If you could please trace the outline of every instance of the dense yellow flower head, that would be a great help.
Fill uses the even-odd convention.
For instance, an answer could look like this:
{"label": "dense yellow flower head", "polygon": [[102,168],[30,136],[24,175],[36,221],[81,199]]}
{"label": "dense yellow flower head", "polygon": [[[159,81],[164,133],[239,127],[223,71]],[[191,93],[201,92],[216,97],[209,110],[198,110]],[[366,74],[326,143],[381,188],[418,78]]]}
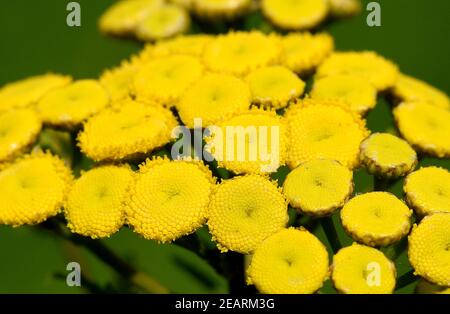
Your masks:
{"label": "dense yellow flower head", "polygon": [[331,278],[335,287],[340,293],[351,294],[388,294],[393,293],[396,285],[396,271],[394,263],[387,258],[382,252],[374,248],[354,243],[353,245],[343,248],[333,257],[332,272]]}
{"label": "dense yellow flower head", "polygon": [[248,11],[252,4],[252,0],[192,0],[192,8],[196,14],[201,17],[213,20],[218,19],[232,19],[243,14]]}
{"label": "dense yellow flower head", "polygon": [[230,250],[246,254],[252,252],[261,244],[263,240],[284,228],[288,222],[287,205],[286,201],[274,182],[269,181],[267,178],[257,175],[247,175],[233,178],[222,182],[218,187],[212,198],[209,208],[209,215],[208,226],[214,241],[216,241],[219,249],[223,252]]}
{"label": "dense yellow flower head", "polygon": [[231,75],[221,74],[207,74],[186,91],[176,107],[183,123],[190,128],[194,128],[194,118],[201,118],[203,126],[206,127],[238,113],[245,111],[250,107],[251,101],[251,96],[248,84],[244,81]]}
{"label": "dense yellow flower head", "polygon": [[415,291],[416,294],[450,294],[450,287],[443,287],[430,283],[427,281],[423,279],[422,278],[416,286]]}
{"label": "dense yellow flower head", "polygon": [[327,0],[329,6],[330,14],[335,17],[341,18],[353,16],[359,13],[360,12],[362,7],[361,0]]}
{"label": "dense yellow flower head", "polygon": [[66,167],[63,161],[58,158],[46,153],[38,152],[27,156],[3,167],[0,173],[0,224],[16,226],[27,224],[37,224],[55,215],[60,211],[72,181],[72,175],[70,169]]}
{"label": "dense yellow flower head", "polygon": [[408,254],[409,260],[415,271],[415,274],[423,277],[427,280],[440,286],[450,287],[450,213],[437,213],[425,217],[418,226],[415,226],[408,239]]}
{"label": "dense yellow flower head", "polygon": [[79,145],[81,149],[87,156],[96,161],[107,160],[119,160],[132,158],[149,152],[170,142],[172,130],[177,126],[177,122],[170,110],[155,105],[151,105],[131,100],[127,100],[117,103],[114,108],[107,109],[89,119],[84,125],[84,129],[79,135]]}
{"label": "dense yellow flower head", "polygon": [[16,108],[26,107],[35,103],[41,99],[45,94],[52,90],[69,84],[72,79],[70,76],[65,76],[58,74],[49,74],[34,76],[14,82],[5,85],[0,88],[0,111]]}
{"label": "dense yellow flower head", "polygon": [[225,73],[242,76],[260,67],[276,64],[279,60],[281,48],[277,41],[256,31],[250,32],[234,32],[224,35],[220,35],[207,45],[204,54],[203,60],[207,68],[212,71]]}
{"label": "dense yellow flower head", "polygon": [[294,73],[282,66],[270,66],[268,67],[264,67],[251,72],[246,78],[251,90],[253,103],[271,107],[278,109],[287,106],[290,100],[300,97],[303,93],[306,84]]}
{"label": "dense yellow flower head", "polygon": [[68,227],[72,232],[93,238],[101,238],[108,237],[119,230],[123,224],[125,219],[125,203],[128,192],[129,186],[133,180],[133,172],[128,166],[116,166],[112,165],[98,167],[84,173],[77,179],[68,195],[65,207],[65,216],[68,222]]}
{"label": "dense yellow flower head", "polygon": [[369,110],[375,107],[377,100],[377,90],[370,82],[358,75],[350,74],[340,74],[318,79],[314,82],[314,84],[311,94],[312,99],[337,99],[346,103],[350,109],[360,114],[364,114]]}
{"label": "dense yellow flower head", "polygon": [[100,84],[106,89],[110,96],[112,102],[118,101],[124,99],[129,98],[130,94],[130,88],[133,81],[135,75],[139,67],[135,64],[124,61],[120,66],[104,71],[99,79]]}
{"label": "dense yellow flower head", "polygon": [[317,72],[317,77],[320,78],[340,74],[350,74],[359,75],[370,82],[380,91],[382,91],[394,86],[397,82],[399,76],[399,72],[398,68],[395,64],[372,51],[362,51],[360,52],[335,52],[318,67]]}
{"label": "dense yellow flower head", "polygon": [[0,162],[8,161],[20,154],[27,148],[34,143],[41,130],[42,124],[36,113],[30,109],[19,109],[15,110],[12,110],[0,113]]}
{"label": "dense yellow flower head", "polygon": [[304,229],[298,229],[290,228],[281,230],[268,238],[260,245],[257,248],[252,256],[251,263],[247,271],[249,284],[254,284],[261,293],[276,294],[309,294],[313,293],[323,286],[323,282],[328,278],[328,254],[324,245],[312,234]]}
{"label": "dense yellow flower head", "polygon": [[372,192],[358,195],[345,204],[340,214],[343,227],[351,237],[357,241],[370,246],[385,246],[398,241],[409,232],[411,225],[410,219],[412,212],[404,203],[392,194],[388,192]]}
{"label": "dense yellow flower head", "polygon": [[158,58],[143,64],[134,79],[133,86],[133,92],[137,98],[141,100],[154,101],[162,104],[168,107],[175,105],[178,101],[181,95],[196,81],[203,75],[203,66],[197,58],[191,56],[181,55],[172,55],[162,58]]}
{"label": "dense yellow flower head", "polygon": [[170,242],[184,235],[190,234],[205,223],[207,216],[208,206],[215,182],[209,169],[200,161],[173,161],[159,158],[149,161],[142,165],[134,183],[132,184],[126,213],[128,222],[135,232],[147,239],[156,240],[160,242]]}
{"label": "dense yellow flower head", "polygon": [[275,25],[283,29],[292,30],[310,29],[316,26],[326,18],[328,11],[328,5],[326,0],[262,0],[262,13]]}
{"label": "dense yellow flower head", "polygon": [[343,206],[353,192],[353,173],[346,167],[335,161],[324,159],[316,159],[301,164],[286,176],[283,186],[283,192],[291,206],[306,214],[314,216],[324,216],[330,214],[339,208]]}
{"label": "dense yellow flower head", "polygon": [[354,168],[358,166],[359,162],[359,147],[361,142],[368,135],[368,131],[365,127],[365,123],[359,115],[347,109],[344,104],[336,101],[305,99],[298,104],[291,106],[286,113],[285,116],[288,122],[288,131],[290,135],[290,144],[288,144],[288,153],[287,164],[292,169],[304,162],[314,159],[322,158],[335,160],[350,168]]}
{"label": "dense yellow flower head", "polygon": [[423,216],[434,213],[441,212],[450,212],[450,173],[447,169],[436,167],[424,167],[408,175],[404,183],[403,189],[408,203],[419,215]]}
{"label": "dense yellow flower head", "polygon": [[212,35],[198,34],[193,35],[181,35],[171,39],[162,40],[153,45],[147,45],[139,54],[138,59],[143,63],[150,61],[153,58],[163,57],[176,54],[183,55],[188,55],[196,57],[201,57],[204,51],[207,44],[212,41],[214,37]]}
{"label": "dense yellow flower head", "polygon": [[406,141],[388,133],[374,133],[361,143],[361,152],[360,156],[361,162],[365,165],[369,172],[381,177],[394,178],[403,176],[414,170],[418,162],[416,153]]}
{"label": "dense yellow flower head", "polygon": [[395,108],[393,112],[397,125],[402,136],[415,148],[430,155],[440,157],[450,157],[450,111],[428,103],[422,102],[404,102]]}

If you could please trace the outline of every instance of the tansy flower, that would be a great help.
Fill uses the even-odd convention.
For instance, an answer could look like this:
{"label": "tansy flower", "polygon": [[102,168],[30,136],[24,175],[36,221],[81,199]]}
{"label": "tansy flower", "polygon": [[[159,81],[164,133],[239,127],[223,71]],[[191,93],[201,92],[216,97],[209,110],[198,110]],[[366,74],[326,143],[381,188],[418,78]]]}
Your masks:
{"label": "tansy flower", "polygon": [[43,122],[53,126],[69,128],[73,128],[79,126],[83,121],[104,108],[109,104],[109,96],[106,90],[95,80],[86,79],[77,81],[67,86],[56,89],[48,93],[38,102],[37,106],[39,114]]}
{"label": "tansy flower", "polygon": [[361,4],[361,0],[327,0],[329,7],[330,12],[332,16],[340,18],[352,16],[358,14],[361,10],[362,5]]}
{"label": "tansy flower", "polygon": [[57,214],[61,208],[71,183],[72,177],[70,170],[65,166],[63,161],[49,154],[38,152],[18,160],[13,163],[6,166],[0,171],[0,224],[16,226],[27,224],[37,224]]}
{"label": "tansy flower", "polygon": [[353,173],[347,168],[335,161],[323,159],[316,159],[303,163],[288,174],[283,185],[283,192],[291,206],[306,214],[314,216],[324,216],[330,214],[344,205],[353,191]]}
{"label": "tansy flower", "polygon": [[157,102],[169,107],[177,103],[180,96],[196,81],[200,78],[203,73],[203,66],[195,57],[182,55],[174,55],[156,59],[142,65],[135,77],[133,83],[133,91],[137,98],[139,99]]}
{"label": "tansy flower", "polygon": [[251,32],[236,32],[218,36],[210,43],[206,47],[203,59],[207,67],[214,72],[221,72],[240,76],[245,75],[254,70],[261,67],[278,63],[281,49],[277,42],[261,33],[256,31]]}
{"label": "tansy flower", "polygon": [[332,272],[331,278],[335,287],[340,293],[351,294],[388,294],[393,293],[396,285],[396,271],[394,263],[389,260],[382,252],[376,249],[354,243],[353,245],[343,248],[333,257]]}
{"label": "tansy flower", "polygon": [[192,8],[197,15],[203,18],[214,20],[219,19],[232,19],[243,14],[248,11],[252,4],[252,0],[192,0]]}
{"label": "tansy flower", "polygon": [[388,89],[396,84],[399,74],[398,68],[395,64],[371,51],[364,51],[360,52],[335,52],[318,67],[317,72],[317,77],[320,78],[340,74],[351,74],[358,75],[369,81],[371,83],[380,91]]}
{"label": "tansy flower", "polygon": [[134,184],[132,184],[126,213],[128,222],[135,232],[147,239],[156,240],[160,242],[170,242],[184,235],[190,234],[206,222],[208,206],[215,182],[209,169],[200,161],[171,161],[159,158],[160,159],[149,160],[141,166]]}
{"label": "tansy flower", "polygon": [[318,100],[305,99],[298,104],[291,106],[285,114],[288,124],[288,131],[290,135],[290,144],[288,144],[288,153],[287,164],[292,169],[296,167],[300,164],[309,160],[321,158],[335,160],[350,168],[358,167],[359,159],[359,147],[361,142],[368,134],[365,123],[359,115],[347,109],[344,104],[336,101]]}
{"label": "tansy flower", "polygon": [[181,35],[171,39],[163,40],[159,41],[154,45],[148,45],[143,49],[138,58],[144,63],[150,61],[152,58],[163,57],[175,54],[186,55],[197,57],[201,57],[207,44],[212,41],[214,37],[210,35],[200,34],[194,35]]}
{"label": "tansy flower", "polygon": [[224,74],[207,74],[186,91],[176,107],[183,123],[190,128],[194,127],[194,118],[201,118],[203,126],[207,127],[217,122],[230,116],[248,109],[251,103],[251,96],[248,84],[242,80],[233,76]]}
{"label": "tansy flower", "polygon": [[170,3],[173,3],[181,6],[187,9],[189,9],[191,8],[193,4],[193,0],[169,0]]}
{"label": "tansy flower", "polygon": [[328,6],[326,0],[262,0],[262,13],[275,25],[283,29],[294,30],[309,29],[314,27],[324,20],[328,12]]}
{"label": "tansy flower", "polygon": [[113,102],[121,100],[129,97],[130,93],[130,87],[136,73],[138,69],[137,65],[124,61],[121,65],[110,70],[104,71],[99,80],[99,81],[108,92]]}
{"label": "tansy flower", "polygon": [[361,150],[360,159],[370,173],[374,174],[380,177],[394,178],[403,176],[414,170],[414,169],[417,164],[417,155],[416,153],[407,142],[393,135],[386,133],[374,133],[361,143]]}
{"label": "tansy flower", "polygon": [[404,102],[395,108],[393,112],[397,125],[402,136],[415,148],[430,155],[440,157],[450,157],[450,111],[428,103],[420,102]]}
{"label": "tansy flower", "polygon": [[169,110],[155,105],[150,105],[135,101],[127,100],[116,104],[115,108],[107,109],[90,119],[84,124],[84,129],[79,135],[79,145],[82,151],[89,157],[97,161],[104,160],[114,160],[129,159],[149,152],[170,142],[172,129],[176,127],[177,123],[175,118]]}
{"label": "tansy flower", "polygon": [[377,89],[369,82],[360,76],[351,74],[342,74],[340,75],[335,75],[318,79],[314,83],[311,93],[311,97],[314,99],[338,99],[346,103],[350,109],[360,114],[364,114],[369,110],[375,107],[377,99]]}
{"label": "tansy flower", "polygon": [[425,167],[414,172],[407,176],[403,188],[408,203],[419,215],[423,216],[434,213],[441,212],[450,212],[450,172],[444,168],[434,167]]}
{"label": "tansy flower", "polygon": [[279,231],[268,238],[261,244],[257,247],[251,260],[251,263],[247,271],[248,277],[248,284],[254,284],[261,293],[276,294],[311,294],[321,288],[328,275],[328,254],[323,244],[312,234],[304,229],[298,229],[290,228]]}
{"label": "tansy flower", "polygon": [[253,103],[272,107],[277,109],[287,106],[289,101],[298,97],[304,92],[305,84],[297,75],[286,68],[281,66],[270,66],[261,68],[254,71],[249,74],[246,79],[250,87]]}
{"label": "tansy flower", "polygon": [[34,104],[39,100],[47,93],[52,90],[69,84],[72,79],[70,76],[65,76],[58,74],[45,74],[43,75],[35,76],[24,79],[4,85],[0,90],[0,111],[12,109],[10,108],[25,107]]}
{"label": "tansy flower", "polygon": [[77,179],[68,195],[68,197],[65,207],[65,215],[68,222],[68,227],[72,232],[93,238],[99,238],[108,237],[112,234],[118,231],[123,224],[125,217],[125,202],[127,195],[129,186],[133,179],[133,173],[129,167],[125,166],[102,166],[84,173]]}
{"label": "tansy flower", "polygon": [[370,246],[386,246],[398,241],[409,232],[411,226],[410,219],[412,212],[406,205],[392,194],[387,192],[372,192],[358,195],[345,204],[341,212],[341,219],[344,228],[351,237],[357,241]]}
{"label": "tansy flower", "polygon": [[417,294],[450,294],[450,287],[443,287],[430,283],[424,279],[420,279],[418,284],[416,285],[415,292]]}
{"label": "tansy flower", "polygon": [[12,110],[0,113],[0,162],[11,160],[22,152],[28,147],[33,144],[40,132],[42,124],[40,120],[34,111],[30,109],[18,109],[16,110]]}
{"label": "tansy flower", "polygon": [[418,226],[415,226],[408,239],[408,254],[409,260],[415,271],[415,274],[423,277],[429,281],[440,286],[450,287],[450,213],[437,213],[425,217]]}

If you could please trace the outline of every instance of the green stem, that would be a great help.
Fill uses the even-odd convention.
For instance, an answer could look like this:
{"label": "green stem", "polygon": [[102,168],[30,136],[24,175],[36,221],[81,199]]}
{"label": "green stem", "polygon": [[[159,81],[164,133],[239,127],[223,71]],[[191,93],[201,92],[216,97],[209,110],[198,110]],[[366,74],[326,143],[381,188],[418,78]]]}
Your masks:
{"label": "green stem", "polygon": [[328,216],[321,219],[321,224],[324,230],[328,240],[334,253],[337,253],[342,247],[341,243],[340,243],[336,229],[333,221],[332,216]]}
{"label": "green stem", "polygon": [[396,290],[401,289],[415,282],[418,278],[415,274],[414,276],[414,271],[412,270],[399,277],[397,281]]}

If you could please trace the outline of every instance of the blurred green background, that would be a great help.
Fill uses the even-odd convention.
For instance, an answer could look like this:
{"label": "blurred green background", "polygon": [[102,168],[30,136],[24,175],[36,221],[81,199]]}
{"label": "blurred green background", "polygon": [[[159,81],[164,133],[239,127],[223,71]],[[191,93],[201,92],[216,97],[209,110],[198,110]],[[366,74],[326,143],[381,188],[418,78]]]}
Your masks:
{"label": "blurred green background", "polygon": [[[77,78],[97,77],[105,68],[117,65],[120,61],[141,48],[143,44],[130,40],[105,38],[97,30],[97,19],[114,0],[80,0],[82,27],[70,27],[66,25],[66,4],[71,1],[59,0],[42,0],[38,1],[20,0],[9,1],[1,0],[0,9],[0,85],[25,77],[51,71],[70,74]],[[334,36],[337,48],[341,50],[374,50],[397,63],[403,72],[423,79],[450,94],[448,75],[450,59],[449,25],[450,0],[381,0],[382,14],[382,26],[369,28],[366,23],[367,12],[363,10],[362,14],[355,18],[327,23],[322,27]],[[66,266],[69,261],[79,261],[84,274],[95,281],[101,288],[110,291],[125,291],[115,272],[83,248],[73,246],[36,227],[23,227],[15,229],[1,226],[0,231],[0,293],[86,293],[86,288],[70,288],[65,284]],[[104,243],[137,268],[144,271],[177,293],[222,293],[228,291],[228,285],[225,279],[197,255],[179,245],[161,245],[140,238],[125,228]],[[394,131],[388,103],[381,96],[377,107],[368,117],[369,128],[374,131]],[[259,14],[253,14],[233,27],[268,29],[267,25]],[[372,187],[372,179],[362,170],[356,174],[356,192],[369,191]],[[405,254],[401,254],[396,262],[400,276],[411,270]],[[425,158],[421,164],[437,164],[450,169],[450,161]],[[203,24],[192,27],[197,31],[225,30],[223,25],[207,26]],[[333,217],[341,240],[345,244],[351,243],[338,224],[337,217]],[[393,192],[401,197],[401,181],[392,187]],[[411,284],[397,292],[404,293],[412,292],[415,285]],[[323,230],[320,226],[314,232],[325,242]],[[334,292],[328,282],[321,292]],[[275,176],[282,180],[285,172],[281,172]],[[203,229],[199,236],[206,236]]]}

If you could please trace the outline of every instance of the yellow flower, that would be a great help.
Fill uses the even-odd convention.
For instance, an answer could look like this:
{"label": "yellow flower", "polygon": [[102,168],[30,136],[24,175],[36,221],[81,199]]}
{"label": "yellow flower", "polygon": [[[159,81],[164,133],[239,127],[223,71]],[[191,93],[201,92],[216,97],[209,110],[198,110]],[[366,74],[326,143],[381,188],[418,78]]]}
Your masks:
{"label": "yellow flower", "polygon": [[311,94],[312,99],[337,99],[346,103],[350,109],[360,114],[364,114],[369,110],[375,107],[377,100],[377,90],[372,84],[358,75],[348,74],[342,74],[321,78],[315,81]]}
{"label": "yellow flower", "polygon": [[305,99],[298,104],[291,106],[285,114],[288,124],[290,139],[290,144],[288,144],[288,153],[287,164],[292,169],[296,167],[300,164],[309,160],[321,158],[335,160],[350,168],[354,168],[358,166],[359,160],[359,147],[361,142],[368,134],[365,123],[359,115],[347,109],[344,104],[334,101]]}
{"label": "yellow flower", "polygon": [[201,118],[204,127],[209,126],[221,120],[245,110],[249,108],[251,101],[250,91],[248,85],[241,79],[225,74],[208,74],[192,85],[181,98],[177,106],[180,117],[184,124],[190,128],[194,127],[194,118]]}
{"label": "yellow flower", "polygon": [[247,271],[249,284],[254,284],[261,293],[278,294],[309,294],[313,293],[323,286],[323,282],[328,278],[328,254],[323,244],[312,234],[304,229],[297,229],[289,228],[280,231],[266,239],[262,244],[257,247],[252,258],[251,263]]}
{"label": "yellow flower", "polygon": [[43,74],[45,75],[34,76],[4,85],[0,90],[0,111],[16,108],[26,107],[33,104],[40,100],[45,94],[52,90],[69,84],[72,79],[70,76],[65,76],[57,74]]}
{"label": "yellow flower", "polygon": [[327,0],[329,7],[330,12],[332,16],[340,18],[349,17],[357,14],[361,11],[362,3],[361,5],[361,0]]}
{"label": "yellow flower", "polygon": [[138,69],[137,65],[124,61],[121,65],[110,70],[104,71],[99,80],[100,84],[106,89],[110,96],[112,101],[118,101],[124,99],[129,98],[130,94],[130,90],[131,84]]}
{"label": "yellow flower", "polygon": [[374,133],[362,142],[360,158],[362,162],[368,170],[371,173],[381,177],[394,178],[403,176],[414,170],[418,162],[416,153],[407,142],[393,135],[386,133]]}
{"label": "yellow flower", "polygon": [[351,171],[337,162],[331,160],[321,159],[317,159],[303,163],[288,174],[283,186],[283,191],[291,206],[306,214],[314,216],[324,216],[330,214],[339,208],[343,206],[353,192],[353,175]]}
{"label": "yellow flower", "polygon": [[193,4],[193,0],[169,0],[170,3],[173,3],[181,6],[187,9],[191,9]]}
{"label": "yellow flower", "polygon": [[352,238],[364,244],[371,246],[385,246],[398,241],[408,233],[411,226],[410,219],[412,212],[403,202],[390,193],[386,192],[372,192],[358,195],[345,204],[341,212],[341,218],[343,227]]}
{"label": "yellow flower", "polygon": [[225,35],[221,35],[217,37],[210,43],[206,47],[204,55],[204,60],[206,67],[215,72],[219,72],[242,76],[247,74],[253,70],[267,65],[271,65],[278,63],[281,49],[278,43],[274,40],[257,31],[250,32],[233,32]]}
{"label": "yellow flower", "polygon": [[171,141],[171,133],[178,123],[175,118],[169,110],[155,105],[150,105],[135,101],[127,100],[117,104],[117,108],[107,109],[87,121],[84,126],[84,130],[79,135],[79,145],[82,151],[89,157],[97,161],[104,160],[115,160],[128,159],[145,154],[159,147],[163,146]]}
{"label": "yellow flower", "polygon": [[423,279],[421,279],[417,285],[415,289],[415,293],[418,294],[450,294],[450,287],[443,287],[435,285]]}
{"label": "yellow flower", "polygon": [[450,157],[450,111],[425,102],[404,102],[394,109],[394,116],[400,132],[403,137],[415,148],[430,155],[440,157]]}
{"label": "yellow flower", "polygon": [[150,61],[153,58],[163,57],[176,54],[183,55],[188,55],[196,57],[201,57],[204,51],[207,44],[212,41],[214,37],[210,35],[200,34],[194,35],[181,35],[171,39],[163,40],[159,41],[154,45],[147,45],[138,56],[138,59],[143,63]]}
{"label": "yellow flower", "polygon": [[211,173],[207,167],[200,161],[170,161],[166,159],[153,159],[142,165],[135,181],[132,185],[126,213],[128,222],[135,232],[146,238],[163,242],[170,242],[184,235],[190,234],[205,223],[207,216],[208,205],[210,201],[210,196],[215,183]]}
{"label": "yellow flower", "polygon": [[37,224],[55,215],[60,211],[66,196],[72,180],[72,176],[70,170],[65,166],[63,161],[49,154],[38,152],[25,157],[5,166],[0,172],[0,224],[16,226],[27,224]]}
{"label": "yellow flower", "polygon": [[256,175],[247,175],[233,178],[222,182],[218,187],[212,198],[209,208],[209,218],[208,223],[209,229],[214,241],[216,241],[219,249],[223,252],[230,250],[246,254],[255,250],[262,242],[266,238],[284,228],[288,222],[287,205],[286,201],[274,182],[269,181],[267,178]]}
{"label": "yellow flower", "polygon": [[363,51],[361,52],[335,52],[318,67],[317,72],[317,77],[320,78],[340,74],[352,74],[361,76],[363,79],[367,80],[375,86],[377,90],[382,91],[394,86],[397,82],[399,76],[399,72],[398,68],[395,64],[372,51]]}
{"label": "yellow flower", "polygon": [[415,274],[423,277],[432,283],[446,287],[450,287],[450,213],[437,213],[432,215],[427,216],[421,221],[419,225],[414,227],[412,232],[408,238],[409,242],[408,253],[409,260],[415,271]]}
{"label": "yellow flower", "polygon": [[21,153],[34,143],[41,130],[42,123],[33,110],[27,109],[19,109],[17,110],[13,110],[0,113],[0,162],[11,160]]}
{"label": "yellow flower", "polygon": [[335,287],[340,293],[351,294],[392,294],[396,285],[396,271],[394,263],[389,260],[383,253],[376,249],[354,243],[353,245],[343,248],[333,257],[332,272],[332,280]]}
{"label": "yellow flower", "polygon": [[65,216],[68,222],[68,227],[72,232],[93,238],[99,238],[108,237],[112,234],[118,231],[123,224],[125,217],[125,207],[124,203],[127,196],[129,186],[133,179],[133,173],[129,167],[125,166],[114,166],[102,166],[83,173],[81,177],[77,179],[68,195],[68,197],[65,207]]}
{"label": "yellow flower", "polygon": [[297,98],[303,93],[305,87],[305,83],[287,68],[280,66],[270,66],[261,68],[254,71],[249,74],[246,79],[250,87],[253,103],[272,107],[277,109],[287,106],[290,100]]}
{"label": "yellow flower", "polygon": [[262,13],[275,25],[283,29],[294,30],[309,29],[314,27],[324,20],[328,12],[328,6],[326,0],[262,0]]}
{"label": "yellow flower", "polygon": [[219,19],[232,19],[236,17],[241,15],[249,10],[252,4],[252,0],[192,0],[192,7],[195,13],[199,16],[203,18],[214,20]]}
{"label": "yellow flower", "polygon": [[444,168],[434,167],[425,167],[414,172],[407,176],[403,188],[408,203],[419,215],[423,216],[439,212],[450,212],[450,172]]}

